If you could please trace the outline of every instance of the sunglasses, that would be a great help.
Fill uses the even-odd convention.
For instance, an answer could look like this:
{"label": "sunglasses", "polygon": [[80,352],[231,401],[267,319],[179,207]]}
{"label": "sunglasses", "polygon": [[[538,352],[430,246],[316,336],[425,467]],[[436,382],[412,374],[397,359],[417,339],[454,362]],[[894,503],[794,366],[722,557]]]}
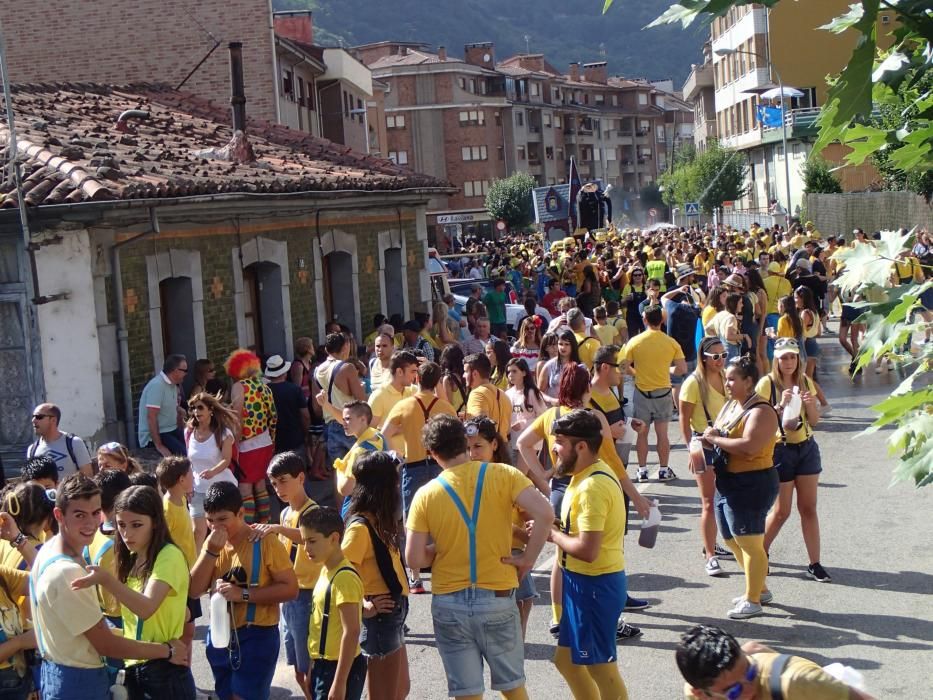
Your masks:
{"label": "sunglasses", "polygon": [[32,419],[36,420],[40,420],[53,417],[49,414],[33,414]]}
{"label": "sunglasses", "polygon": [[715,353],[710,353],[704,352],[704,356],[705,356],[712,360],[723,360],[727,358],[728,354],[727,352]]}
{"label": "sunglasses", "polygon": [[711,697],[725,698],[728,700],[738,700],[741,696],[745,684],[753,682],[757,678],[758,670],[755,663],[749,660],[748,667],[743,680],[735,683],[729,686],[721,692],[714,692],[706,691],[706,696]]}

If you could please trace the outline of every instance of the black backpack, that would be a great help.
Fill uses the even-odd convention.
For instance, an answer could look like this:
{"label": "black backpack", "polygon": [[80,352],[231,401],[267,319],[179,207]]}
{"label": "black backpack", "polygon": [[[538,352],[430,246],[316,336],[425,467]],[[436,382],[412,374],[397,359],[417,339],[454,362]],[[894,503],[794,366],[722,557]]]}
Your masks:
{"label": "black backpack", "polygon": [[680,303],[676,303],[671,310],[667,322],[668,335],[674,339],[681,347],[686,359],[691,360],[696,357],[696,325],[698,318],[698,312],[695,306]]}
{"label": "black backpack", "polygon": [[[76,459],[73,444],[75,439],[84,441],[75,435],[64,431],[66,449],[71,460],[75,466],[76,471],[80,466]],[[35,456],[37,450],[40,444],[40,440],[36,440],[27,450],[27,458],[31,458]]]}

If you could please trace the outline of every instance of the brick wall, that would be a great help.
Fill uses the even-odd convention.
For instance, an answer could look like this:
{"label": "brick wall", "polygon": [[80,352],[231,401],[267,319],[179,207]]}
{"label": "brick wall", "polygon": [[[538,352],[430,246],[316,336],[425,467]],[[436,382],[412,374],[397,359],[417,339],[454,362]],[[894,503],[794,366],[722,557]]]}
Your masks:
{"label": "brick wall", "polygon": [[177,86],[209,51],[215,42],[198,26],[198,22],[222,42],[183,88],[222,103],[229,103],[230,92],[227,42],[243,41],[243,59],[248,115],[275,121],[275,88],[273,82],[273,55],[268,0],[163,0],[157,3],[146,0],[95,0],[91,2],[62,2],[38,12],[35,3],[24,0],[5,0],[4,21],[11,83],[80,81],[122,84],[133,82],[164,82]]}
{"label": "brick wall", "polygon": [[851,240],[854,227],[860,227],[868,233],[879,230],[891,230],[904,227],[910,229],[917,225],[933,230],[933,208],[920,196],[910,192],[863,192],[838,194],[804,194],[804,207],[805,218],[813,221],[817,229],[825,235],[843,235]]}

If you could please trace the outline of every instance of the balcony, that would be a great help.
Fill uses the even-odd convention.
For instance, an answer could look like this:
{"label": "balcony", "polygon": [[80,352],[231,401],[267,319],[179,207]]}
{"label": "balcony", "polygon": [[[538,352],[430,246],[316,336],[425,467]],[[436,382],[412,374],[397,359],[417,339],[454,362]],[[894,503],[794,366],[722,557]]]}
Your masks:
{"label": "balcony", "polygon": [[714,70],[711,63],[698,65],[694,67],[683,86],[683,95],[685,100],[689,102],[693,100],[698,93],[704,88],[712,88],[714,85]]}
{"label": "balcony", "polygon": [[[816,123],[820,111],[818,107],[790,109],[784,114],[784,125],[786,129],[786,135],[788,139],[815,139],[819,129]],[[771,127],[760,126],[761,144],[780,142],[784,136],[781,126]]]}

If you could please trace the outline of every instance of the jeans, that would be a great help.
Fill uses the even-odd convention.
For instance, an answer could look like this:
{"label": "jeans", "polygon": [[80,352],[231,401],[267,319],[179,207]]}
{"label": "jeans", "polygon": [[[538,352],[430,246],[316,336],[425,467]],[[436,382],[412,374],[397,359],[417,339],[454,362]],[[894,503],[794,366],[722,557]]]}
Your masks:
{"label": "jeans", "polygon": [[333,469],[334,461],[339,458],[343,458],[352,447],[355,442],[354,438],[347,435],[341,422],[334,420],[325,424],[324,432],[324,436],[326,447],[327,463],[328,469]]}
{"label": "jeans", "polygon": [[[337,661],[318,659],[314,662],[309,683],[313,700],[327,700],[337,669]],[[365,685],[367,665],[365,656],[359,654],[353,661],[347,678],[345,696],[346,700],[360,700]]]}
{"label": "jeans", "polygon": [[759,535],[764,534],[767,514],[777,497],[779,489],[779,479],[777,470],[772,467],[764,470],[736,473],[716,472],[716,489],[714,497],[714,506],[717,523],[724,539],[729,540],[736,536]]}
{"label": "jeans", "polygon": [[[776,329],[779,318],[779,314],[775,313],[770,313],[766,315],[765,324],[765,328],[771,328]],[[767,354],[769,362],[773,360],[775,339],[771,338],[767,338]]]}
{"label": "jeans", "polygon": [[246,700],[268,700],[270,693],[280,647],[279,631],[277,626],[244,626],[235,629],[231,643],[231,648],[218,649],[212,646],[209,632],[206,643],[206,654],[215,682],[215,695],[221,700],[229,700],[235,695]]}
{"label": "jeans", "polygon": [[438,476],[441,472],[440,467],[432,460],[427,460],[409,465],[403,465],[401,477],[401,488],[402,504],[406,522],[410,508],[415,495],[420,488]]}
{"label": "jeans", "polygon": [[32,678],[29,668],[24,677],[20,677],[15,668],[9,667],[10,668],[0,669],[0,700],[27,700],[28,697],[33,687]]}
{"label": "jeans", "polygon": [[173,664],[166,660],[160,659],[133,665],[127,668],[125,677],[129,700],[161,700],[166,697],[175,700],[195,700],[196,696],[195,684],[190,667]]}
{"label": "jeans", "polygon": [[296,598],[281,605],[281,620],[280,625],[285,648],[287,665],[295,666],[297,671],[307,675],[310,667],[310,659],[308,645],[309,627],[312,605],[312,589],[300,589]]}
{"label": "jeans", "polygon": [[45,660],[41,665],[41,693],[43,700],[109,700],[110,696],[110,684],[105,666],[89,669],[66,666]]}

